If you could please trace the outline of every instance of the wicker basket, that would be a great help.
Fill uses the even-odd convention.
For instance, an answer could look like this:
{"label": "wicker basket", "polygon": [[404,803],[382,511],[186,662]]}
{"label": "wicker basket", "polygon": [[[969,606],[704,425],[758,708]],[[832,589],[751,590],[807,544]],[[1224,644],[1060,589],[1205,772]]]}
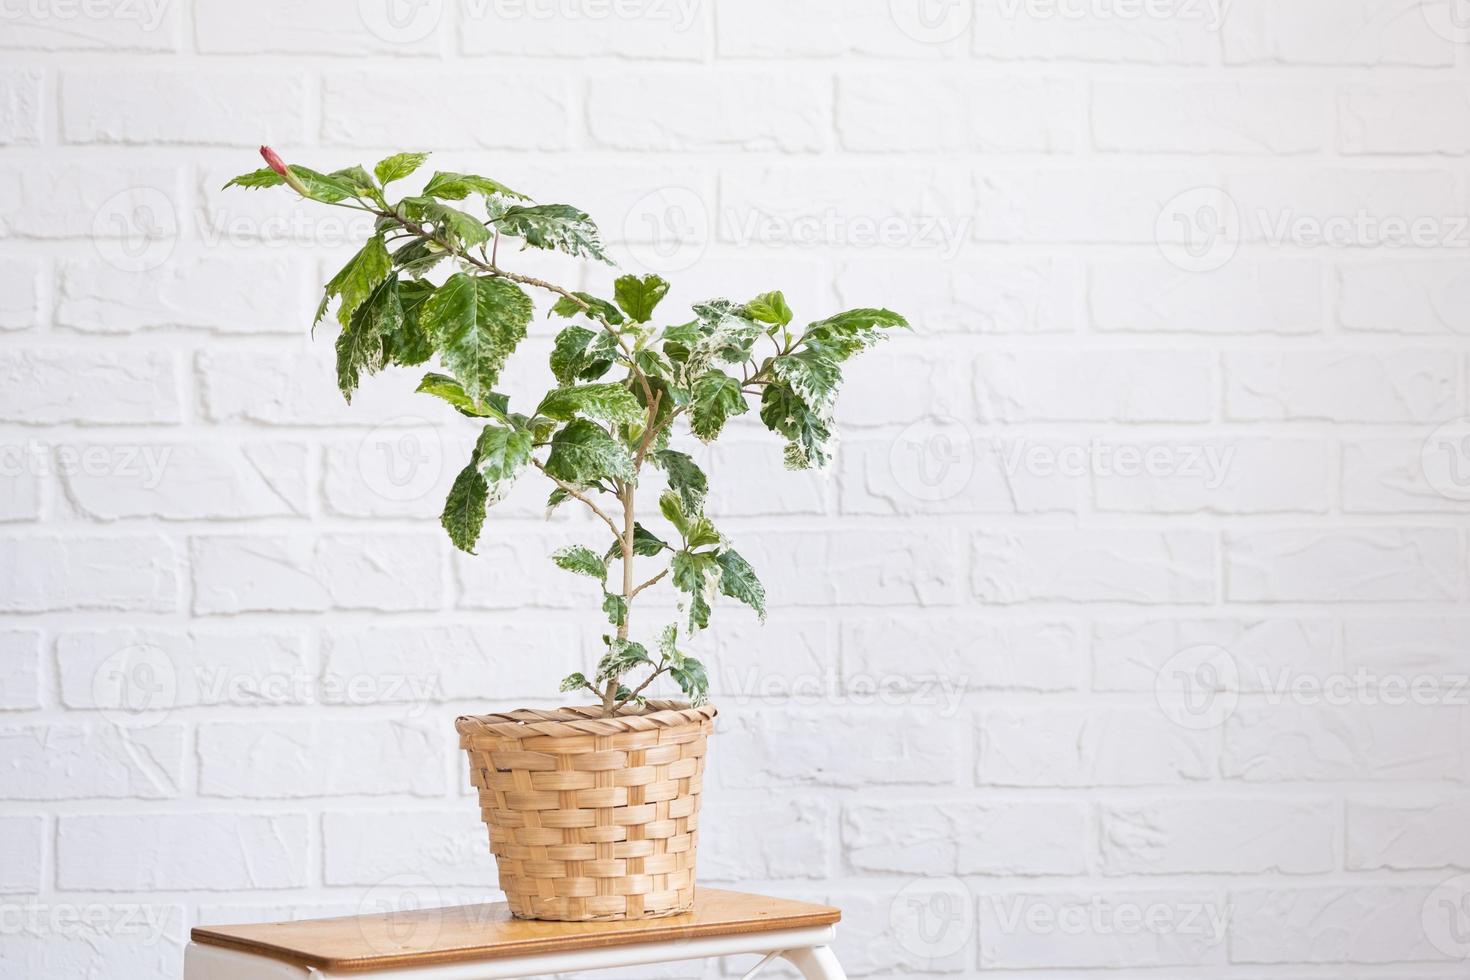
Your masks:
{"label": "wicker basket", "polygon": [[571,921],[654,918],[690,911],[694,901],[698,813],[706,746],[717,710],[669,701],[650,701],[643,712],[602,719],[600,707],[529,710],[456,719],[461,747],[468,751],[471,773],[510,910],[518,918]]}

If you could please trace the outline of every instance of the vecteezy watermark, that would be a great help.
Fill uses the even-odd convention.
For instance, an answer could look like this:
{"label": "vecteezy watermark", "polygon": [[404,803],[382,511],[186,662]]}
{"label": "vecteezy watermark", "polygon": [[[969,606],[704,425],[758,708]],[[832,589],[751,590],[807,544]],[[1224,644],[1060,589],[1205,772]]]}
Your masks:
{"label": "vecteezy watermark", "polygon": [[1470,501],[1470,418],[1460,418],[1445,423],[1436,428],[1425,441],[1421,449],[1421,466],[1426,482],[1436,492],[1452,501]]}
{"label": "vecteezy watermark", "polygon": [[1081,478],[1089,476],[1134,478],[1139,477],[1193,479],[1209,490],[1220,489],[1228,477],[1236,450],[1232,445],[1197,445],[1174,443],[1133,443],[1093,440],[1085,444],[1052,444],[1032,443],[1024,438],[1008,440],[996,437],[994,446],[1007,474],[1013,476],[1023,473],[1042,478],[1060,477]]}
{"label": "vecteezy watermark", "polygon": [[463,0],[463,13],[470,20],[491,19],[502,21],[526,20],[567,22],[584,21],[599,23],[615,20],[666,23],[676,32],[685,32],[695,24],[705,0]]}
{"label": "vecteezy watermark", "polygon": [[360,933],[365,943],[376,952],[385,954],[426,950],[432,946],[439,934],[443,924],[442,908],[446,903],[437,885],[425,876],[414,874],[401,874],[385,878],[367,891],[359,904],[358,915],[372,918],[357,920]]}
{"label": "vecteezy watermark", "polygon": [[1188,272],[1212,272],[1232,261],[1245,235],[1242,215],[1248,217],[1251,238],[1271,248],[1388,249],[1470,249],[1470,214],[1387,214],[1361,209],[1340,213],[1305,212],[1290,208],[1257,207],[1244,213],[1236,201],[1221,187],[1198,187],[1174,196],[1162,207],[1155,224],[1155,242],[1167,261]]}
{"label": "vecteezy watermark", "polygon": [[0,0],[0,22],[46,23],[51,22],[72,23],[78,21],[131,21],[137,23],[142,31],[152,32],[158,29],[172,4],[172,0]]}
{"label": "vecteezy watermark", "polygon": [[1470,43],[1470,0],[1422,0],[1417,5],[1424,20],[1436,34],[1453,43],[1464,44]]}
{"label": "vecteezy watermark", "polygon": [[897,486],[914,499],[933,503],[951,499],[963,493],[969,486],[974,474],[976,459],[974,440],[968,427],[957,419],[946,417],[916,422],[903,430],[891,444],[888,462],[891,474]]}
{"label": "vecteezy watermark", "polygon": [[808,707],[822,705],[882,706],[887,707],[916,706],[931,708],[938,718],[952,718],[957,714],[970,677],[928,673],[875,675],[862,673],[847,674],[839,687],[834,676],[814,674],[777,674],[764,672],[757,668],[748,668],[742,672],[731,669],[722,671],[722,699],[745,705],[753,701],[770,702]]}
{"label": "vecteezy watermark", "polygon": [[210,249],[236,245],[254,248],[262,247],[273,248],[298,246],[335,247],[360,244],[371,233],[372,220],[358,211],[331,211],[318,217],[305,211],[295,210],[262,218],[251,213],[236,213],[224,204],[212,208],[209,214],[201,217],[199,224],[199,239]]}
{"label": "vecteezy watermark", "polygon": [[632,258],[649,270],[671,274],[690,268],[703,256],[710,240],[712,223],[704,197],[689,187],[672,186],[658,189],[638,198],[624,217],[623,237]]}
{"label": "vecteezy watermark", "polygon": [[362,481],[372,492],[387,501],[404,502],[421,499],[436,489],[443,470],[445,453],[438,429],[426,420],[413,417],[404,417],[391,420],[377,427],[363,437],[357,448],[356,459]]}
{"label": "vecteezy watermark", "polygon": [[1234,713],[1239,701],[1239,669],[1235,658],[1225,649],[1212,645],[1200,645],[1182,650],[1169,659],[1158,671],[1155,682],[1155,697],[1160,710],[1174,723],[1190,730],[1204,730],[1219,727]]}
{"label": "vecteezy watermark", "polygon": [[359,18],[371,33],[386,42],[394,44],[413,44],[424,40],[437,30],[443,17],[444,0],[358,0]]}
{"label": "vecteezy watermark", "polygon": [[973,20],[974,0],[889,0],[890,17],[903,34],[921,43],[940,44],[952,41],[967,33]]}
{"label": "vecteezy watermark", "polygon": [[0,937],[31,935],[46,937],[104,937],[125,938],[131,945],[156,946],[162,942],[169,928],[172,909],[166,905],[90,902],[84,903],[21,901],[0,901]]}
{"label": "vecteezy watermark", "polygon": [[181,706],[312,704],[337,706],[400,705],[409,719],[423,714],[434,701],[443,700],[441,677],[436,673],[365,672],[345,673],[274,670],[204,663],[181,667],[167,651],[153,644],[134,644],[113,652],[98,664],[92,676],[91,702],[109,722],[120,728],[148,728],[163,722],[172,710]]}
{"label": "vecteezy watermark", "polygon": [[150,271],[165,264],[173,254],[179,237],[178,209],[169,193],[157,187],[139,186],[125,189],[107,198],[94,212],[91,237],[97,251],[104,261],[121,271],[134,273]]}
{"label": "vecteezy watermark", "polygon": [[1202,24],[1207,31],[1216,32],[1222,27],[1224,18],[1224,0],[999,0],[1000,15],[1006,20],[1014,21],[1022,19],[1053,20],[1075,23],[1109,21],[1133,22],[1162,21],[1196,22]]}
{"label": "vecteezy watermark", "polygon": [[1239,210],[1234,201],[1218,187],[1199,187],[1182,192],[1164,204],[1155,222],[1155,241],[1163,257],[1171,264],[1185,271],[1198,273],[1211,272],[1222,268],[1232,260],[1239,246],[1241,229]]}
{"label": "vecteezy watermark", "polygon": [[937,960],[956,955],[971,941],[976,927],[975,898],[962,880],[951,877],[937,877],[916,880],[903,887],[890,902],[890,929],[900,946],[913,957],[922,960]]}
{"label": "vecteezy watermark", "polygon": [[1470,959],[1470,874],[1461,874],[1441,882],[1426,897],[1421,908],[1421,924],[1425,935],[1436,949],[1448,956],[1461,960]]}
{"label": "vecteezy watermark", "polygon": [[1145,934],[1195,937],[1210,945],[1224,943],[1231,915],[1231,906],[1207,900],[1130,899],[1117,896],[1087,895],[1013,895],[983,897],[983,919],[1002,933],[1011,935],[1024,933],[1039,936],[1128,936]]}
{"label": "vecteezy watermark", "polygon": [[1237,710],[1247,689],[1263,704],[1274,708],[1289,705],[1300,707],[1470,707],[1470,674],[1381,672],[1365,666],[1323,674],[1309,674],[1261,665],[1245,671],[1229,650],[1213,645],[1199,645],[1178,652],[1161,667],[1155,677],[1155,695],[1160,710],[1176,724],[1196,731],[1222,726]]}
{"label": "vecteezy watermark", "polygon": [[93,444],[89,445],[49,444],[33,439],[19,444],[0,444],[0,478],[28,475],[39,476],[59,475],[126,480],[148,490],[156,489],[164,480],[174,447],[121,444]]}

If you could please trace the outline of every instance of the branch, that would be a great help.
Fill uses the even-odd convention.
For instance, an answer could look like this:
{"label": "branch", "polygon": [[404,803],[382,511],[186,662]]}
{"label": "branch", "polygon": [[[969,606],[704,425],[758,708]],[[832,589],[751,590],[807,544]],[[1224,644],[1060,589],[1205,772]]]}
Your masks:
{"label": "branch", "polygon": [[589,498],[573,486],[565,482],[548,472],[542,462],[533,458],[532,462],[534,466],[571,496],[585,504],[601,519],[605,522],[615,535],[621,538],[621,532],[611,518]]}
{"label": "branch", "polygon": [[615,715],[625,704],[634,699],[645,689],[659,676],[668,670],[668,666],[660,666],[647,677],[638,687],[634,689],[625,697],[617,702],[612,710]]}
{"label": "branch", "polygon": [[666,568],[649,580],[636,587],[628,597],[629,600],[645,589],[652,586],[664,578],[668,573],[670,569]]}

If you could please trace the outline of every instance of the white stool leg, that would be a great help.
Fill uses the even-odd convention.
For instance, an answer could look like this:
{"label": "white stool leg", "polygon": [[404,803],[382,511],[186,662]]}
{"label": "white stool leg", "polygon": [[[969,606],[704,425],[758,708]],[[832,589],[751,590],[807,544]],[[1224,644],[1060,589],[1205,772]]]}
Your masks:
{"label": "white stool leg", "polygon": [[827,946],[815,946],[784,951],[781,955],[798,969],[806,980],[845,980],[846,976],[831,948]]}

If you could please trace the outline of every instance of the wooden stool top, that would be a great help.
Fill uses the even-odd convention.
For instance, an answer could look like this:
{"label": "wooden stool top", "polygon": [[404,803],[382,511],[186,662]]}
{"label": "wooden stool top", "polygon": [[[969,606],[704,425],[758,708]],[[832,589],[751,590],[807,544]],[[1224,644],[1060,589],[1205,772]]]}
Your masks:
{"label": "wooden stool top", "polygon": [[224,947],[301,966],[333,972],[353,972],[578,951],[616,946],[821,927],[839,922],[840,910],[827,906],[700,887],[692,913],[653,919],[574,923],[516,920],[502,903],[276,923],[193,928],[191,938],[195,943]]}

